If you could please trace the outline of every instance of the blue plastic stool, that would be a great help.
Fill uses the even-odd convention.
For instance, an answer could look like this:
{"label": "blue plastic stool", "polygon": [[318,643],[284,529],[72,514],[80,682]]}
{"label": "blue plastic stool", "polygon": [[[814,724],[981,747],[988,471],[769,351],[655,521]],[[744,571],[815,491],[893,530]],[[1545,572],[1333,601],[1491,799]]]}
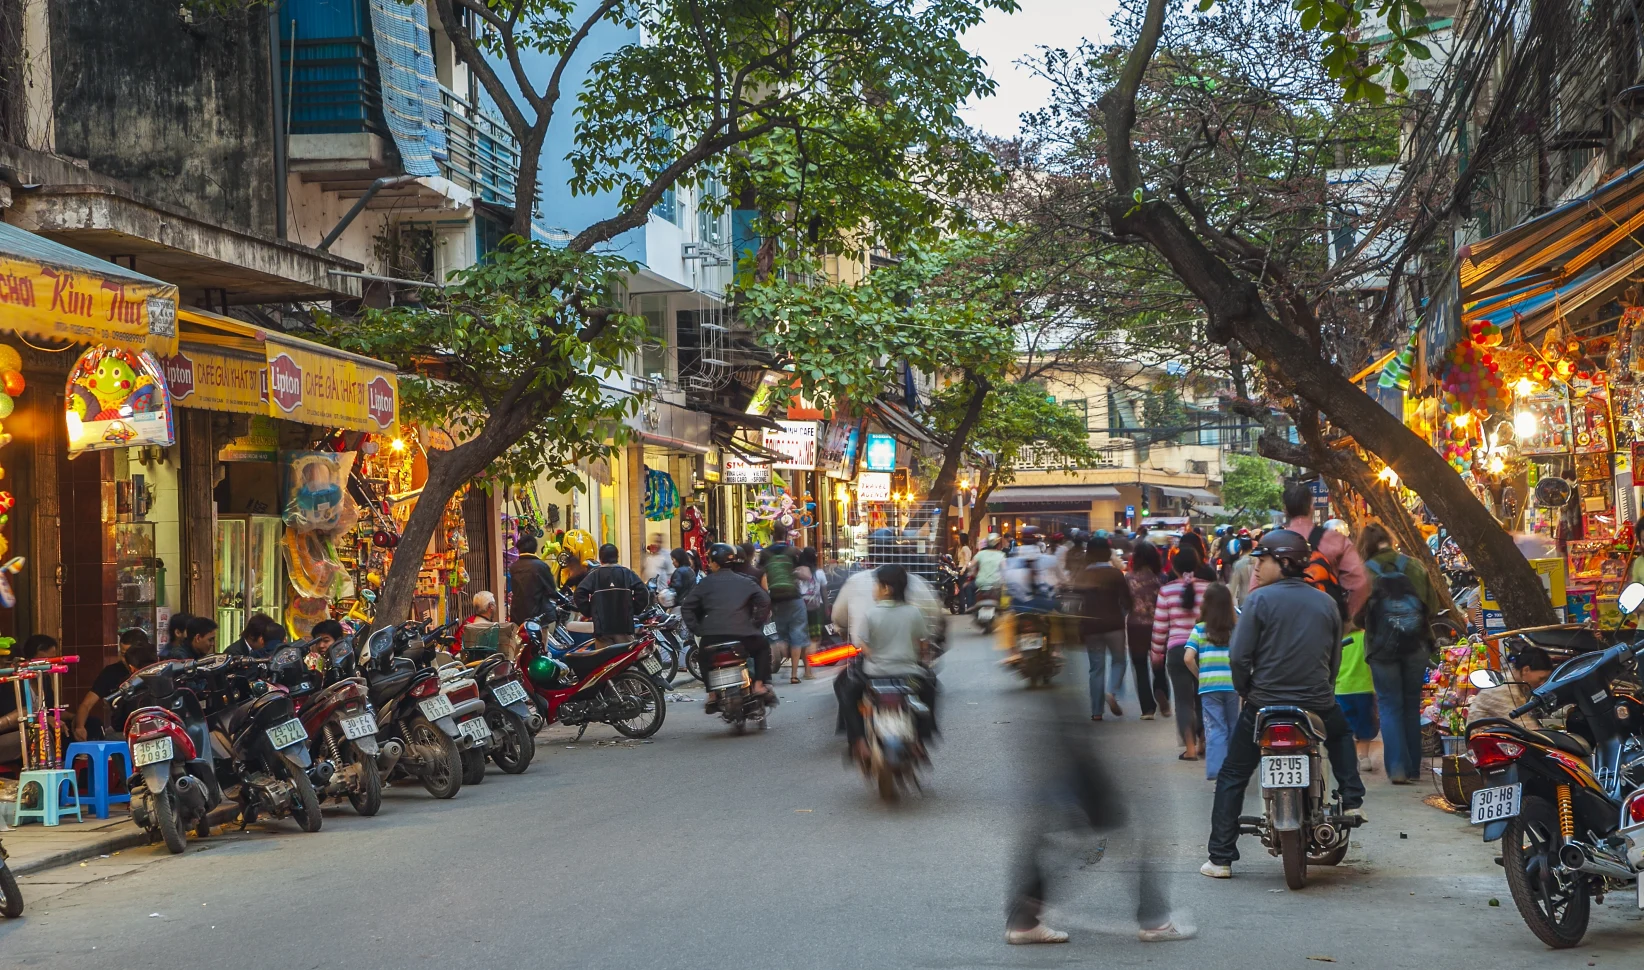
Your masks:
{"label": "blue plastic stool", "polygon": [[[78,795],[78,785],[75,771],[61,769],[49,770],[25,771],[20,774],[17,801],[16,821],[19,826],[28,818],[38,818],[47,826],[59,826],[61,818],[71,813],[76,816],[77,821],[83,821]],[[25,793],[31,785],[40,789],[39,805],[33,808],[25,807]],[[66,800],[62,796],[62,788],[66,785],[72,794]]]}
{"label": "blue plastic stool", "polygon": [[117,758],[122,762],[123,779],[132,773],[132,759],[128,745],[122,741],[92,741],[71,743],[66,750],[64,764],[72,770],[77,756],[84,756],[90,759],[89,771],[90,793],[78,798],[77,805],[92,805],[95,816],[100,819],[109,819],[111,804],[131,802],[129,793],[111,794],[110,762]]}

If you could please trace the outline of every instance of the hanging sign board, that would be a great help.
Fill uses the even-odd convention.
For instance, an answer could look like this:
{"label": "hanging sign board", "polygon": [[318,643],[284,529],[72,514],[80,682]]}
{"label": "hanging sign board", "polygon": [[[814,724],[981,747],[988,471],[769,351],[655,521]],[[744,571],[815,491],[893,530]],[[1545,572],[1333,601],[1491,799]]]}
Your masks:
{"label": "hanging sign board", "polygon": [[771,466],[767,464],[751,464],[731,455],[727,454],[724,459],[723,472],[723,484],[768,484],[771,480]]}
{"label": "hanging sign board", "polygon": [[263,355],[229,352],[189,345],[181,347],[176,355],[160,359],[173,402],[177,406],[265,416],[269,415],[268,374],[267,360]]}
{"label": "hanging sign board", "polygon": [[65,393],[65,418],[68,434],[68,454],[72,457],[84,452],[153,444],[167,447],[176,441],[171,398],[159,363],[150,353],[99,346],[86,351],[71,369]]}
{"label": "hanging sign board", "polygon": [[396,373],[351,358],[319,353],[296,344],[270,340],[266,343],[270,412],[275,416],[315,426],[381,433],[396,427],[398,399]]}
{"label": "hanging sign board", "polygon": [[882,472],[861,472],[857,479],[857,497],[859,502],[870,503],[881,503],[891,501],[891,474]]}
{"label": "hanging sign board", "polygon": [[225,462],[248,462],[252,461],[273,462],[278,458],[278,429],[274,419],[264,416],[251,417],[247,433],[243,436],[232,439],[219,450],[218,460]]}
{"label": "hanging sign board", "polygon": [[868,434],[864,456],[866,469],[870,471],[889,472],[896,468],[896,439],[890,435],[878,434]]}
{"label": "hanging sign board", "polygon": [[786,456],[785,460],[775,461],[772,466],[777,469],[814,470],[817,463],[818,421],[801,421],[779,420],[780,431],[766,429],[763,433],[763,446],[770,451]]}
{"label": "hanging sign board", "polygon": [[107,263],[108,274],[0,255],[0,328],[46,338],[103,345],[135,352],[146,349],[166,355],[177,347],[177,287],[136,274],[119,276],[120,267]]}

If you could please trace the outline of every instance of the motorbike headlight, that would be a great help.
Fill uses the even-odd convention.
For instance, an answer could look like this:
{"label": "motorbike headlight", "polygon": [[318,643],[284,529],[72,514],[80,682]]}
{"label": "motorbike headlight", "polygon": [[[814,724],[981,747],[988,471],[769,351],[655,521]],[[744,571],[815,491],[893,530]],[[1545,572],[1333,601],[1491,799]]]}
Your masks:
{"label": "motorbike headlight", "polygon": [[1618,720],[1623,721],[1631,720],[1632,712],[1629,705],[1624,703],[1617,703],[1615,710],[1615,714]]}

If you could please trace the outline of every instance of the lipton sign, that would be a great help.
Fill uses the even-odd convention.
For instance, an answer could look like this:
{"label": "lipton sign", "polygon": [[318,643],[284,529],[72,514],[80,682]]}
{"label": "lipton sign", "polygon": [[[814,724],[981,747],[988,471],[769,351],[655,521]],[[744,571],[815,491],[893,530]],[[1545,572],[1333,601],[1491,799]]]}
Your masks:
{"label": "lipton sign", "polygon": [[280,353],[269,361],[270,389],[270,400],[286,413],[290,413],[303,403],[303,370],[288,353]]}
{"label": "lipton sign", "polygon": [[271,341],[266,344],[270,409],[273,415],[315,426],[384,433],[397,424],[397,377],[393,372],[365,363],[364,359],[316,352],[308,347]]}

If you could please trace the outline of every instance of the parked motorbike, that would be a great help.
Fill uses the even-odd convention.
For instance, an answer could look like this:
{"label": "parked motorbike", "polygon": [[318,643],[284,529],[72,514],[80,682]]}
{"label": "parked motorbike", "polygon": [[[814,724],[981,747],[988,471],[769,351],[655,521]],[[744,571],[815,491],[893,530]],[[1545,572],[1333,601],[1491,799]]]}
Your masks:
{"label": "parked motorbike", "polygon": [[523,773],[534,758],[536,729],[541,727],[543,720],[528,704],[529,693],[517,666],[499,654],[468,662],[468,667],[484,703],[484,718],[491,730],[491,739],[486,748],[490,758],[507,774]]}
{"label": "parked motorbike", "polygon": [[1322,750],[1327,735],[1321,717],[1298,706],[1274,705],[1259,709],[1255,722],[1256,738],[1261,749],[1260,778],[1265,814],[1240,818],[1242,833],[1257,835],[1270,854],[1281,857],[1286,885],[1294,891],[1305,887],[1308,865],[1335,866],[1346,856],[1351,830],[1364,822],[1363,818],[1343,811],[1338,791],[1326,797]]}
{"label": "parked motorbike", "polygon": [[[1561,949],[1578,946],[1587,931],[1592,901],[1602,902],[1606,893],[1631,889],[1644,907],[1644,888],[1638,877],[1644,863],[1644,744],[1639,735],[1644,712],[1635,697],[1618,691],[1614,683],[1619,674],[1637,675],[1644,636],[1635,642],[1581,655],[1558,666],[1512,717],[1534,711],[1544,715],[1571,706],[1565,730],[1529,730],[1510,719],[1480,719],[1468,728],[1468,755],[1486,782],[1471,798],[1471,822],[1483,826],[1484,841],[1503,839],[1502,861],[1515,906],[1531,931],[1548,946]],[[1644,604],[1644,585],[1633,583],[1622,592],[1622,612],[1632,613]],[[1493,672],[1477,671],[1473,683],[1486,689],[1500,681]]]}
{"label": "parked motorbike", "polygon": [[[229,684],[227,707],[206,717],[214,740],[231,754],[229,762],[217,761],[217,776],[224,789],[238,783],[242,828],[263,815],[278,818],[293,817],[306,832],[318,832],[322,823],[318,796],[309,771],[315,765],[306,743],[310,739],[286,688],[280,682],[285,668],[302,663],[299,649],[286,645],[267,661],[224,655],[214,672]],[[318,774],[329,782],[331,765],[327,762]],[[195,666],[216,660],[210,657]]]}
{"label": "parked motorbike", "polygon": [[8,856],[2,841],[0,844],[0,917],[17,918],[23,913],[24,901],[14,874],[6,863]]}
{"label": "parked motorbike", "polygon": [[990,633],[999,609],[999,590],[995,587],[978,587],[976,592],[975,621],[979,630],[984,633]]}
{"label": "parked motorbike", "polygon": [[745,732],[748,720],[756,721],[761,730],[768,728],[768,709],[765,699],[751,690],[753,679],[749,669],[749,659],[741,652],[739,639],[719,640],[704,638],[699,645],[699,653],[705,662],[706,712],[716,713],[739,734]]}
{"label": "parked motorbike", "polygon": [[[307,654],[297,684],[290,685],[305,729],[310,735],[309,750],[317,768],[309,772],[321,799],[346,798],[359,815],[369,817],[381,810],[382,780],[378,762],[381,750],[377,740],[377,722],[366,680],[358,674],[352,641],[346,638],[331,644],[325,655]],[[328,764],[334,769],[326,780],[316,777],[318,765]]]}
{"label": "parked motorbike", "polygon": [[[407,623],[374,631],[365,641],[359,658],[368,686],[368,699],[376,711],[379,771],[384,779],[407,776],[421,782],[434,798],[454,798],[463,783],[463,769],[455,705],[443,694],[440,672],[398,652],[407,648],[418,625]],[[474,710],[484,711],[481,701]]]}
{"label": "parked motorbike", "polygon": [[917,695],[914,682],[908,678],[870,678],[859,706],[864,717],[867,757],[862,767],[865,773],[874,783],[881,798],[888,802],[896,800],[904,788],[919,787],[918,772],[920,765],[930,763],[926,746],[922,739],[929,732],[920,727],[928,724],[932,712]]}
{"label": "parked motorbike", "polygon": [[643,637],[601,649],[565,649],[556,638],[560,624],[528,621],[522,627],[520,665],[525,668],[532,697],[548,722],[580,727],[576,739],[580,739],[590,723],[607,723],[629,738],[648,738],[660,728],[666,716],[666,686],[659,676],[663,669],[651,640]]}
{"label": "parked motorbike", "polygon": [[1059,649],[1050,641],[1050,614],[1039,612],[1017,611],[1015,615],[1015,640],[1016,654],[1014,666],[1017,672],[1031,686],[1048,686],[1061,670],[1063,662]]}
{"label": "parked motorbike", "polygon": [[963,584],[962,573],[951,555],[943,555],[939,565],[940,590],[944,607],[951,615],[960,615],[963,611],[963,599],[962,594]]}
{"label": "parked motorbike", "polygon": [[131,754],[132,773],[127,782],[133,821],[152,836],[162,839],[173,854],[186,850],[189,829],[202,838],[209,834],[209,814],[222,802],[223,792],[212,763],[210,734],[201,698],[211,671],[224,665],[214,657],[202,662],[162,661],[139,670],[108,698],[116,722],[124,725],[125,738]]}

